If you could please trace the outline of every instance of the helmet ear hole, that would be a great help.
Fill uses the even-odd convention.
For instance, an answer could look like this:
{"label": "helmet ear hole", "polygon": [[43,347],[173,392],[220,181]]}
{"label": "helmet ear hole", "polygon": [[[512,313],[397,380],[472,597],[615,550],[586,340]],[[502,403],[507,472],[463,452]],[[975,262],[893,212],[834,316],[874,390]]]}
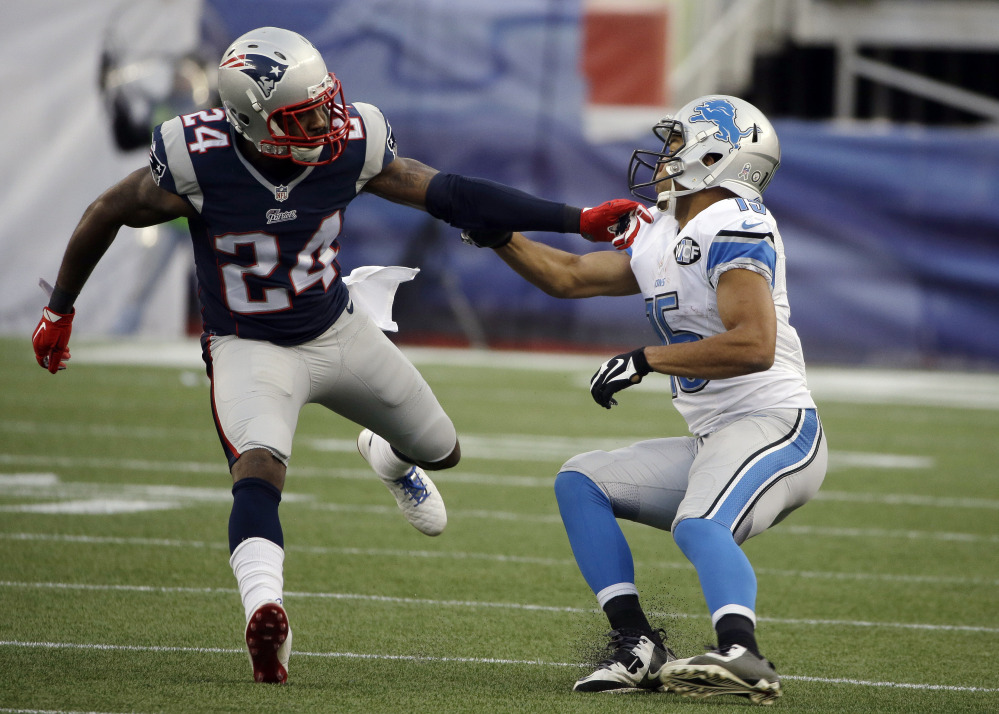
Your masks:
{"label": "helmet ear hole", "polygon": [[702,157],[701,162],[703,164],[706,166],[710,166],[718,162],[723,158],[723,154],[715,152],[709,152]]}

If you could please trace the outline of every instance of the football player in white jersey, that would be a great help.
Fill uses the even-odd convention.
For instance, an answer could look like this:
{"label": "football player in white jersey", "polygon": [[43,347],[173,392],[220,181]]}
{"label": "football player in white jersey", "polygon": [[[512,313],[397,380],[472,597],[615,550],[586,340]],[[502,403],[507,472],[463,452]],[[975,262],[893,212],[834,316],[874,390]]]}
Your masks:
{"label": "football player in white jersey", "polygon": [[542,230],[607,235],[641,205],[621,198],[586,210],[540,199],[491,182],[439,172],[415,160],[399,157],[390,125],[376,106],[359,102],[346,105],[340,83],[305,37],[281,28],[265,27],[244,34],[225,51],[219,67],[220,107],[174,118],[154,128],[149,167],[137,170],[101,195],[86,211],[70,239],[50,300],[31,339],[38,364],[55,374],[66,365],[76,297],[123,224],[140,228],[186,217],[193,242],[204,328],[203,355],[211,382],[212,413],[234,483],[229,528],[230,559],[246,615],[245,638],[255,681],[285,683],[292,635],[283,601],[284,538],[278,512],[299,411],[307,403],[318,403],[364,427],[357,448],[393,494],[409,522],[426,535],[438,535],[447,524],[444,503],[426,472],[456,466],[461,455],[454,426],[421,375],[350,297],[337,265],[338,237],[347,205],[362,191],[417,208],[458,227]]}
{"label": "football player in white jersey", "polygon": [[[558,504],[577,564],[611,623],[610,656],[573,686],[583,692],[659,689],[697,698],[720,694],[738,694],[765,705],[780,697],[780,681],[773,664],[762,656],[756,640],[756,576],[740,544],[777,523],[816,494],[826,473],[827,452],[821,424],[807,386],[801,344],[789,321],[783,244],[774,218],[760,200],[780,161],[780,148],[773,126],[757,108],[734,96],[706,96],[691,102],[652,129],[664,145],[661,151],[635,150],[628,172],[631,192],[657,205],[650,224],[636,221],[637,234],[612,239],[617,250],[575,255],[530,240],[519,233],[465,231],[465,241],[492,249],[519,274],[552,296],[567,298],[643,294],[648,318],[661,344],[641,347],[605,361],[590,381],[594,401],[608,409],[617,404],[616,394],[654,373],[670,378],[674,405],[685,419],[692,435],[643,441],[612,451],[591,451],[566,461],[554,482]],[[665,633],[652,627],[640,606],[631,552],[616,519],[630,520],[672,532],[676,544],[695,567],[719,643],[705,654],[679,660],[665,644]]]}

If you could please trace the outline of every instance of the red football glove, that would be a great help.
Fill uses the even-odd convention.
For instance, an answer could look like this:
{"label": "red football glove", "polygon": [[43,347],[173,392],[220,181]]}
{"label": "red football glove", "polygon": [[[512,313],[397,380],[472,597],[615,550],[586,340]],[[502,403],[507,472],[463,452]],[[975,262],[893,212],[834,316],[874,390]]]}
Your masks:
{"label": "red football glove", "polygon": [[580,234],[588,240],[595,242],[611,242],[616,249],[623,250],[631,246],[642,222],[649,223],[653,222],[653,216],[643,204],[626,199],[614,199],[592,208],[583,208],[580,219]]}
{"label": "red football glove", "polygon": [[58,371],[66,368],[66,363],[70,358],[68,347],[75,311],[69,314],[59,314],[46,307],[43,311],[42,317],[32,336],[32,342],[38,364],[54,374]]}

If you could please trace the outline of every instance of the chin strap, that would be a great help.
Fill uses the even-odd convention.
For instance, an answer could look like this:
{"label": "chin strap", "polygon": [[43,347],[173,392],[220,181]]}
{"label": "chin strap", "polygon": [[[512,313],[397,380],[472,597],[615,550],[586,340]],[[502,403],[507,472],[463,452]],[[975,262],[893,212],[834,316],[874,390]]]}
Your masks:
{"label": "chin strap", "polygon": [[[251,90],[247,89],[245,93],[250,102],[250,108],[262,118],[266,127],[270,127],[267,114],[260,103],[256,98]],[[239,132],[251,142],[258,151],[266,156],[271,156],[280,155],[273,151],[268,151],[265,147],[275,145],[269,144],[264,144],[263,140],[259,141],[255,141],[246,134],[238,124],[234,124]],[[275,125],[274,129],[276,136],[283,136],[283,132]]]}
{"label": "chin strap", "polygon": [[[678,197],[688,195],[699,191],[707,187],[703,187],[699,189],[672,189],[660,192],[657,195],[656,204],[658,209],[664,212],[675,208],[675,203],[672,199]],[[676,187],[675,178],[672,184]]]}

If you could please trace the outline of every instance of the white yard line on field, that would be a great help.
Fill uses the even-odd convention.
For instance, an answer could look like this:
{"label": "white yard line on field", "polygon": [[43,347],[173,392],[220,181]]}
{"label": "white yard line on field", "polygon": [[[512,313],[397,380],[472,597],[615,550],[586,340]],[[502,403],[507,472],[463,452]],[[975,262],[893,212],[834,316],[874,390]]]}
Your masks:
{"label": "white yard line on field", "polygon": [[[518,603],[463,600],[447,600],[347,593],[285,591],[284,598],[315,599],[380,603],[395,605],[420,606],[435,608],[446,607],[477,609],[496,609],[577,614],[600,614],[600,609]],[[816,627],[814,626],[873,628],[928,631],[999,634],[999,628],[967,625],[956,625],[800,618],[774,618],[762,617],[758,621],[794,626]],[[0,581],[0,588],[77,591],[97,591],[191,594],[201,596],[212,594],[238,595],[236,588],[206,588],[170,587],[143,585],[109,585],[72,583]],[[683,619],[707,619],[707,615],[685,613],[648,611],[648,615],[661,618],[668,617]]]}
{"label": "white yard line on field", "polygon": [[[913,405],[995,410],[999,409],[999,375],[990,373],[945,372],[870,368],[841,368],[811,367],[808,372],[809,386],[818,402]],[[586,384],[594,370],[607,355],[558,354],[530,352],[402,347],[403,351],[414,364],[551,371],[565,373],[576,372]],[[203,373],[200,344],[197,339],[169,341],[120,340],[114,343],[88,342],[74,343],[73,363],[142,365],[189,369]],[[642,389],[667,391],[669,387],[666,380],[649,380]]]}
{"label": "white yard line on field", "polygon": [[[488,434],[461,433],[462,455],[467,459],[531,461],[563,461],[577,454],[593,450],[613,450],[647,438],[657,438],[653,435],[611,438],[587,436],[569,437],[528,434],[492,433]],[[203,430],[168,427],[154,427],[91,423],[85,424],[0,420],[0,432],[27,434],[79,435],[110,438],[173,441],[203,437]],[[925,456],[832,450],[830,454],[829,469],[834,471],[850,468],[902,469],[927,469],[935,467],[933,459]],[[357,454],[356,439],[322,438],[302,434],[298,438],[297,446],[323,452]],[[532,485],[548,484],[554,476],[553,468],[552,478],[532,480]],[[221,457],[214,468],[220,471],[225,467]]]}
{"label": "white yard line on field", "polygon": [[[569,558],[548,558],[492,553],[341,547],[288,545],[286,551],[326,556],[347,556],[369,558],[395,558],[410,560],[415,558],[478,561],[559,567],[575,567],[575,561]],[[767,576],[845,581],[849,580],[937,585],[951,585],[991,587],[999,586],[999,580],[969,577],[826,571],[800,571],[757,567],[756,572]],[[0,533],[0,540],[54,542],[99,545],[227,550],[228,544],[222,541],[210,542],[144,538],[33,533]],[[642,568],[692,570],[692,566],[685,561],[670,562],[658,559],[654,562],[635,561],[636,566]]]}
{"label": "white yard line on field", "polygon": [[[101,515],[182,508],[207,502],[228,503],[232,497],[229,488],[201,488],[166,485],[64,482],[49,472],[0,474],[0,497],[28,499],[30,503],[0,505],[0,512],[51,514],[67,513]],[[970,543],[999,543],[999,535],[929,531],[843,528],[787,525],[773,530],[775,534],[827,537],[890,538]],[[946,506],[960,508],[995,510],[999,502],[982,499],[945,499],[903,494],[842,494],[833,491],[823,495],[821,491],[818,500],[860,501],[885,506]],[[397,516],[397,508],[388,505],[348,504],[319,502],[310,494],[296,494],[290,488],[282,497],[286,504],[300,504],[313,509],[334,512]],[[102,459],[76,459],[74,467],[88,466],[107,469],[111,463],[137,470],[144,465],[149,470],[204,472],[206,464]],[[555,512],[530,514],[489,510],[456,510],[448,511],[452,517],[555,524],[561,521]],[[0,455],[0,464],[22,464],[56,466],[65,465],[62,457]],[[336,473],[340,477],[375,480],[370,471],[357,469]],[[504,484],[506,477],[481,475],[492,488]],[[446,473],[439,482],[447,483]]]}
{"label": "white yard line on field", "polygon": [[[222,501],[229,492],[224,489],[177,489],[173,500],[168,497],[151,498],[139,495],[144,488],[140,486],[129,487],[132,497],[126,497],[119,493],[115,495],[109,490],[107,495],[98,495],[95,485],[91,484],[88,492],[94,497],[85,499],[66,499],[66,492],[57,501],[0,506],[0,513],[31,513],[52,515],[70,513],[81,515],[106,515],[181,508],[198,501]],[[929,531],[846,528],[811,526],[799,526],[787,524],[771,530],[771,535],[861,538],[865,539],[882,538],[965,543],[999,543],[999,535]],[[562,522],[558,514],[534,514],[489,510],[470,510],[448,509],[450,519],[484,519],[528,523],[558,524]],[[282,502],[303,501],[305,506],[316,510],[341,513],[352,513],[396,517],[398,513],[397,507],[386,505],[347,504],[312,502],[309,497],[290,498],[290,494]],[[218,497],[195,499],[182,495],[193,490],[216,491]]]}
{"label": "white yard line on field", "polygon": [[[440,657],[421,655],[399,655],[379,653],[330,652],[311,652],[295,650],[295,656],[337,659],[366,659],[371,660],[501,665],[523,665],[574,668],[581,668],[592,666],[584,663],[572,663],[545,661],[538,659],[514,659],[467,657]],[[62,649],[159,653],[223,654],[245,658],[246,654],[244,649],[222,648],[118,645],[95,643],[40,642],[11,640],[0,640],[0,647],[8,647],[29,649]],[[959,692],[996,693],[999,689],[982,687],[898,682],[888,682],[781,674],[781,678],[786,680],[854,686]]]}

